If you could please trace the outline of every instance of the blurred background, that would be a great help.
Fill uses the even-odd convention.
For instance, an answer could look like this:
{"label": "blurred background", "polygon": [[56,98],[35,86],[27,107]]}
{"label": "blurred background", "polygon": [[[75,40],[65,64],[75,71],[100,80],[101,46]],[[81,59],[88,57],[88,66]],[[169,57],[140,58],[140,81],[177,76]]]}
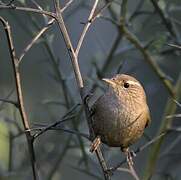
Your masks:
{"label": "blurred background", "polygon": [[[127,73],[139,79],[145,88],[151,113],[152,121],[150,127],[146,129],[145,134],[131,149],[135,150],[159,134],[163,126],[174,129],[160,142],[160,151],[156,152],[153,144],[139,153],[135,159],[135,168],[141,180],[147,175],[150,166],[153,170],[152,179],[157,180],[162,179],[177,180],[181,179],[181,134],[175,127],[179,128],[181,124],[180,120],[181,106],[172,100],[177,99],[178,103],[181,96],[179,77],[181,75],[181,49],[168,45],[173,44],[177,45],[181,44],[181,0],[147,0],[127,1],[124,17],[124,26],[130,32],[131,38],[136,39],[143,49],[136,45],[126,37],[120,26],[120,19],[123,14],[121,10],[122,0],[114,0],[92,24],[85,38],[79,54],[79,62],[82,75],[88,92],[92,91],[97,98],[107,88],[101,80],[102,77],[110,77],[117,73]],[[42,125],[47,125],[61,119],[71,107],[81,102],[72,67],[63,38],[58,27],[55,22],[24,56],[20,65],[25,106],[31,128],[33,129]],[[35,147],[36,159],[40,176],[42,180],[77,179],[104,179],[95,155],[89,152],[90,142],[79,136],[67,133],[60,130],[45,132],[35,140]],[[0,179],[15,180],[24,180],[32,179],[32,174],[28,151],[21,118],[18,108],[12,104],[2,101],[0,105]],[[15,48],[18,58],[33,38],[48,22],[48,17],[33,13],[20,11],[13,9],[2,9],[1,5],[10,1],[2,0],[0,4],[0,15],[10,23]],[[6,37],[2,24],[0,30],[0,98],[15,102],[17,101],[14,75]],[[63,13],[65,22],[74,47],[76,46],[93,4],[94,0],[74,0],[71,4]],[[78,131],[88,133],[87,123],[81,105],[74,110],[75,117],[61,126]],[[37,8],[37,4],[45,10],[53,12],[54,8],[51,0],[14,0],[14,6]],[[125,158],[118,148],[110,148],[105,145],[103,149],[105,158],[110,168]],[[164,78],[159,76],[143,51],[147,53],[152,59],[157,68],[165,73],[165,79],[172,84],[171,90],[175,91],[177,95],[173,96],[163,82]],[[134,179],[131,175],[126,172],[116,171],[111,179]],[[100,0],[98,9],[104,6],[109,0]],[[60,0],[62,6],[68,1]],[[156,157],[156,164],[150,162]],[[174,118],[169,115],[179,114]]]}

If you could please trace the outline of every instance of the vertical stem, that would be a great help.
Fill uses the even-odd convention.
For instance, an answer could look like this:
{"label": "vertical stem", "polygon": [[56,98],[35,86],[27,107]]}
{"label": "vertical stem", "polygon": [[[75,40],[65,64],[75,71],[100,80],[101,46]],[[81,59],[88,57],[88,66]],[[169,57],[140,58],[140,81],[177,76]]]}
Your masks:
{"label": "vertical stem", "polygon": [[69,55],[72,63],[75,75],[75,76],[79,90],[83,88],[83,81],[80,71],[79,67],[78,60],[73,47],[69,37],[67,29],[66,29],[64,21],[62,16],[60,7],[58,2],[54,0],[55,8],[57,17],[56,15],[56,18],[57,22],[63,36],[66,46],[68,50]]}
{"label": "vertical stem", "polygon": [[[61,9],[59,3],[55,0],[54,1],[54,2],[56,13],[56,17],[55,17],[61,32],[63,37],[69,54],[73,67],[77,84],[77,85],[79,88],[80,95],[83,102],[84,102],[84,106],[87,120],[89,127],[90,132],[93,132],[92,127],[91,118],[88,106],[87,105],[84,100],[85,94],[84,86],[82,77],[79,66],[78,61],[78,59],[72,45],[69,35],[67,30],[61,13]],[[107,169],[108,169],[100,148],[99,147],[96,151],[96,154],[100,164],[103,171],[105,180],[109,180],[111,179],[109,174],[107,173]]]}
{"label": "vertical stem", "polygon": [[[160,149],[165,137],[166,136],[162,136],[159,140],[155,142],[151,148],[150,152],[148,158],[149,156],[148,162],[146,168],[144,172],[143,180],[149,180],[153,174],[155,169],[156,163],[160,153]],[[176,110],[176,103],[172,100],[174,99],[169,98],[165,109],[165,112],[162,119],[160,128],[158,132],[158,134],[160,134],[164,132],[171,126],[173,118],[166,118],[167,115],[174,114]],[[174,89],[176,93],[175,99],[178,101],[181,95],[181,85],[180,87],[181,81],[181,73],[178,79]]]}
{"label": "vertical stem", "polygon": [[16,55],[11,34],[10,27],[6,21],[1,17],[0,16],[0,21],[1,21],[5,29],[6,35],[8,42],[9,49],[13,66],[13,71],[15,79],[16,90],[17,92],[17,96],[19,108],[20,113],[24,127],[27,141],[28,145],[28,148],[30,156],[33,175],[34,180],[37,180],[36,164],[34,151],[33,144],[33,137],[30,132],[30,128],[24,105],[22,90],[21,80],[19,71],[18,60],[16,57]]}

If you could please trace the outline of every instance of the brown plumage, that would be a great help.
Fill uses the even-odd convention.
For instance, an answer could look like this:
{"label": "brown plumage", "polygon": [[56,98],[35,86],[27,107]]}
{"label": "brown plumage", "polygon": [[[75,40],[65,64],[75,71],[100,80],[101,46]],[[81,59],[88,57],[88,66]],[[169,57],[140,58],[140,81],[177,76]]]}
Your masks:
{"label": "brown plumage", "polygon": [[94,110],[93,119],[93,128],[96,136],[100,136],[102,142],[110,146],[115,147],[120,147],[124,151],[132,144],[138,140],[142,135],[146,126],[150,123],[150,116],[149,109],[147,104],[146,97],[144,90],[141,84],[133,77],[128,75],[123,74],[119,74],[110,79],[103,79],[109,86],[107,92],[97,100],[93,106],[93,112]]}

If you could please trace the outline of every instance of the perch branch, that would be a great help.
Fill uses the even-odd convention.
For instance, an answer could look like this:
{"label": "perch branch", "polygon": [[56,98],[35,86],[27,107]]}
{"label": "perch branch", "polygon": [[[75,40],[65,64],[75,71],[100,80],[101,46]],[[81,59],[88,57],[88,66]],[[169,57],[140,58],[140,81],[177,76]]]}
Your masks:
{"label": "perch branch", "polygon": [[32,8],[24,7],[20,7],[12,5],[7,6],[9,5],[0,5],[0,9],[6,9],[15,10],[28,12],[40,14],[42,15],[43,14],[53,18],[55,18],[55,14],[51,12],[46,11]]}
{"label": "perch branch", "polygon": [[[83,102],[86,102],[84,101],[85,93],[82,76],[80,72],[80,70],[77,57],[74,50],[68,33],[66,27],[61,13],[59,4],[58,2],[54,0],[54,2],[56,13],[56,20],[57,22],[63,37],[69,54],[73,67],[76,79],[77,85],[79,87],[79,91]],[[107,172],[107,166],[104,159],[101,151],[99,147],[98,150],[96,152],[97,157],[102,168],[104,174],[105,180],[110,180],[110,177],[108,173]],[[84,105],[86,113],[87,121],[88,121],[89,129],[90,129],[92,133],[92,130],[91,123],[89,110],[87,105],[84,103]]]}

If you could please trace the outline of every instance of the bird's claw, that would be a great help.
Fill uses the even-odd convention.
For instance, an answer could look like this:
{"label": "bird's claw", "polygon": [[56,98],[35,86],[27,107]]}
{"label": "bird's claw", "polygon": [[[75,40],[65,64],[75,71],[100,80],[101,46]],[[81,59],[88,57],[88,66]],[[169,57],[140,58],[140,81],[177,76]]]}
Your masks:
{"label": "bird's claw", "polygon": [[126,159],[127,157],[127,162],[130,167],[130,165],[133,166],[134,162],[133,164],[133,160],[131,152],[128,152],[127,156]]}
{"label": "bird's claw", "polygon": [[135,155],[137,154],[133,151],[132,150],[130,151],[128,147],[126,150],[125,148],[126,158],[127,162],[129,166],[133,166],[134,162],[133,164],[133,157],[137,156]]}
{"label": "bird's claw", "polygon": [[135,157],[136,157],[136,153],[132,150],[130,151],[129,151],[132,158]]}
{"label": "bird's claw", "polygon": [[97,136],[93,141],[92,143],[89,151],[92,153],[96,151],[100,145],[101,144],[101,140],[100,136]]}

